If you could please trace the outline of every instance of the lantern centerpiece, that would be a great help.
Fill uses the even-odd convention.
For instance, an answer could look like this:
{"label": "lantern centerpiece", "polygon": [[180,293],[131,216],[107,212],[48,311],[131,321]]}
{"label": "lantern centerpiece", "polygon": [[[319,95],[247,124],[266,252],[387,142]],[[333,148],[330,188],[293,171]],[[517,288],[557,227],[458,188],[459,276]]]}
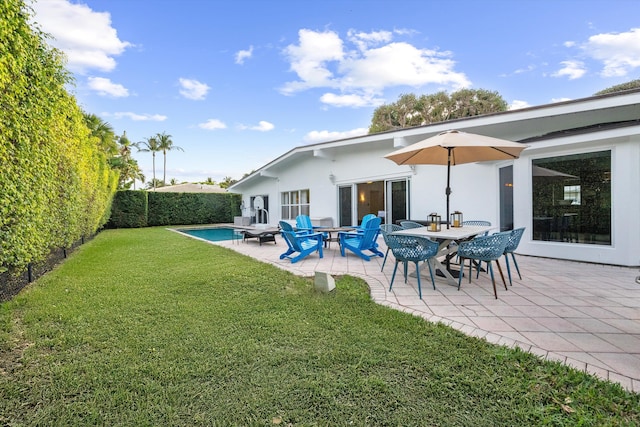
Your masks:
{"label": "lantern centerpiece", "polygon": [[431,213],[428,217],[428,221],[429,225],[428,226],[430,231],[437,232],[441,231],[441,216],[436,213]]}
{"label": "lantern centerpiece", "polygon": [[454,211],[450,216],[450,223],[452,227],[462,227],[463,223],[463,216],[462,212],[458,211]]}

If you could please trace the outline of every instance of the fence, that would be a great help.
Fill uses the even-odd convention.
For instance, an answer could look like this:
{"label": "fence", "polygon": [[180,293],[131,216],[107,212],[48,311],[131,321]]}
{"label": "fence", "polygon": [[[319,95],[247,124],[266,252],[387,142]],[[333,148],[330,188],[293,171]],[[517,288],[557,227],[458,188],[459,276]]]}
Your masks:
{"label": "fence", "polygon": [[53,269],[57,265],[63,261],[68,255],[74,251],[81,245],[87,241],[92,239],[94,236],[83,238],[74,243],[70,248],[57,248],[51,251],[45,260],[37,263],[29,264],[27,268],[21,271],[10,270],[0,274],[0,302],[2,302],[10,300],[29,284]]}

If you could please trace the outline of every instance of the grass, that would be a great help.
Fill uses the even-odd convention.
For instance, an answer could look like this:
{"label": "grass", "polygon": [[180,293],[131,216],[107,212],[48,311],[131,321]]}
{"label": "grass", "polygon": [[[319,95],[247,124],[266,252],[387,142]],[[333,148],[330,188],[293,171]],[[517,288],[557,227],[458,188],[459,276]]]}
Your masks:
{"label": "grass", "polygon": [[121,426],[144,425],[195,426],[199,425],[386,426],[640,425],[640,396],[555,362],[544,362],[530,354],[490,344],[371,302],[365,282],[349,277],[336,278],[337,290],[327,296],[314,292],[312,282],[231,251],[158,228],[106,231],[79,249],[65,263],[29,287],[11,302],[0,304],[0,425],[98,425]]}

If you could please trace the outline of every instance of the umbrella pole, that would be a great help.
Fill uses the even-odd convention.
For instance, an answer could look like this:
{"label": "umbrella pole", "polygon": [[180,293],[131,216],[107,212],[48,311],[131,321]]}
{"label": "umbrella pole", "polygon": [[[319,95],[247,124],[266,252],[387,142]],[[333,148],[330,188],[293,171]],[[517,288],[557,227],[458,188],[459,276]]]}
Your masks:
{"label": "umbrella pole", "polygon": [[[446,225],[448,230],[450,227],[449,221],[450,207],[450,196],[451,192],[450,183],[450,171],[451,163],[452,147],[448,147],[447,174],[446,200]],[[446,259],[446,269],[453,275],[450,265],[451,254],[447,254]],[[459,274],[461,274],[462,268]]]}
{"label": "umbrella pole", "polygon": [[448,147],[447,150],[448,150],[447,173],[446,199],[446,215],[445,219],[448,230],[449,228],[449,223],[450,207],[449,200],[451,192],[450,183],[450,171],[451,163],[452,147]]}

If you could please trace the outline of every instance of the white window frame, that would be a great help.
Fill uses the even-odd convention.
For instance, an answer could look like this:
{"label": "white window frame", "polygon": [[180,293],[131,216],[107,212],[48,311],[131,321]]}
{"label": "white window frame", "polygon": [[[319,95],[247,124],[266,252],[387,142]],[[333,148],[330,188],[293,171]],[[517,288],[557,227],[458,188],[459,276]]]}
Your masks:
{"label": "white window frame", "polygon": [[300,190],[295,190],[282,192],[280,196],[281,204],[281,220],[295,220],[298,215],[302,214],[309,215],[310,211],[310,189],[302,189]]}

